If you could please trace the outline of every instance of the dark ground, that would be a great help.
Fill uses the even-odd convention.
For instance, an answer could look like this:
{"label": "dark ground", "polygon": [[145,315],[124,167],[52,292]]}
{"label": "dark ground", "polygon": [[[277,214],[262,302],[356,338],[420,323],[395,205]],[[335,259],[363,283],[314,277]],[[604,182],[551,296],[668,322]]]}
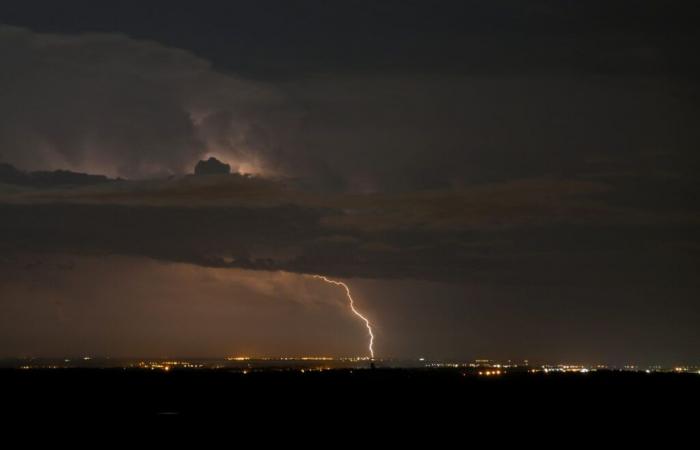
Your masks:
{"label": "dark ground", "polygon": [[77,416],[96,418],[106,417],[207,416],[237,419],[236,423],[307,421],[321,420],[339,425],[343,418],[384,423],[388,420],[407,419],[413,423],[428,420],[533,422],[539,418],[596,417],[617,420],[617,416],[658,417],[680,414],[690,420],[697,420],[696,408],[700,399],[700,374],[601,372],[583,374],[513,374],[492,378],[464,375],[458,369],[401,369],[305,371],[254,371],[247,374],[229,370],[173,370],[169,372],[134,369],[2,369],[0,373],[0,383],[3,392],[1,408],[3,416],[57,418]]}

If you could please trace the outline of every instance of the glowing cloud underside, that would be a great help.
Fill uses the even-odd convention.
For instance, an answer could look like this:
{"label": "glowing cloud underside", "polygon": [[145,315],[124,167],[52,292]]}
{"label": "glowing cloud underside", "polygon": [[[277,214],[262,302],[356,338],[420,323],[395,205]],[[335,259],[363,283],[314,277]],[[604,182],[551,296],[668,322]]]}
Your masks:
{"label": "glowing cloud underside", "polygon": [[327,283],[336,285],[341,286],[345,289],[346,295],[349,301],[350,308],[354,314],[360,318],[364,322],[367,329],[370,338],[368,347],[370,355],[370,358],[374,359],[374,355],[373,346],[374,336],[372,328],[369,320],[364,316],[355,308],[353,299],[348,285],[342,282],[330,279],[324,276],[323,275],[310,275],[314,278],[320,279]]}

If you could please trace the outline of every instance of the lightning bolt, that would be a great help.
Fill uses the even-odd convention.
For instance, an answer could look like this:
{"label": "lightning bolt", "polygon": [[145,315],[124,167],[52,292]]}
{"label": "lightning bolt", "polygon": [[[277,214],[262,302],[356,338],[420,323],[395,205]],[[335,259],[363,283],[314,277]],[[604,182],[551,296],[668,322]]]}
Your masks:
{"label": "lightning bolt", "polygon": [[369,337],[370,338],[368,347],[371,359],[374,360],[374,353],[373,348],[374,336],[372,328],[370,321],[355,308],[353,299],[348,285],[343,282],[330,279],[322,275],[314,274],[310,277],[320,279],[327,283],[332,284],[343,287],[346,293],[351,311],[363,321],[368,331]]}

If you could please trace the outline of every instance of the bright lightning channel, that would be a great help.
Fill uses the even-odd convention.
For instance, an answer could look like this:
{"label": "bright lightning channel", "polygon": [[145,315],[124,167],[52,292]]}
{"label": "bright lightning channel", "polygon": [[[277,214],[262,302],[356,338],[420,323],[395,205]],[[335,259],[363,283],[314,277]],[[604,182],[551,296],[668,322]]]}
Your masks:
{"label": "bright lightning channel", "polygon": [[330,279],[325,276],[321,275],[314,274],[309,276],[311,276],[314,278],[320,279],[327,283],[336,285],[341,286],[345,289],[346,295],[349,301],[350,308],[354,314],[360,318],[365,324],[370,338],[368,347],[371,359],[374,360],[374,353],[373,348],[374,336],[372,328],[370,321],[355,308],[353,299],[348,285],[343,282]]}

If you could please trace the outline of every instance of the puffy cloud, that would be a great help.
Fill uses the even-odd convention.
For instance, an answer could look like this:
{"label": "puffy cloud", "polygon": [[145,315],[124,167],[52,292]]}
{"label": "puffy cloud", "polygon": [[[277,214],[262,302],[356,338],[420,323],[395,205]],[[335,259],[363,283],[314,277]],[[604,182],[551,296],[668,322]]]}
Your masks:
{"label": "puffy cloud", "polygon": [[231,170],[230,165],[221,162],[215,158],[212,157],[207,160],[203,160],[197,163],[195,167],[195,175],[210,175],[225,174],[229,174]]}

